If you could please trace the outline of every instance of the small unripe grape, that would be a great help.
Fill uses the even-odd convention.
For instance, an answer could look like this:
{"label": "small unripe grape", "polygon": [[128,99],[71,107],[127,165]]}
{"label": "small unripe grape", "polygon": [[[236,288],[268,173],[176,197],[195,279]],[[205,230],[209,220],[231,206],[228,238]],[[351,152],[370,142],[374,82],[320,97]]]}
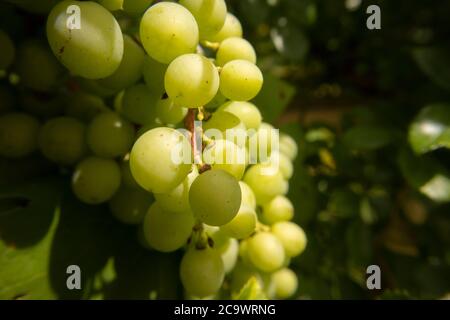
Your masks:
{"label": "small unripe grape", "polygon": [[287,268],[282,269],[275,272],[271,275],[271,279],[274,287],[275,295],[276,299],[286,299],[292,297],[296,291],[298,287],[298,279],[295,273],[291,270]]}
{"label": "small unripe grape", "polygon": [[130,149],[134,140],[134,126],[126,120],[120,117],[117,113],[111,112],[107,112],[100,114],[94,118],[88,127],[87,132],[87,143],[91,150],[97,155],[103,157],[114,158],[126,154]]}
{"label": "small unripe grape", "polygon": [[249,240],[248,247],[248,254],[251,261],[259,270],[266,272],[271,272],[275,271],[280,268],[283,264],[285,258],[285,254],[284,249],[282,244],[276,236],[269,232],[259,232]]}
{"label": "small unripe grape", "polygon": [[184,159],[184,152],[190,152],[191,148],[189,141],[182,134],[175,130],[170,128],[155,128],[144,133],[135,143],[130,154],[130,167],[134,178],[144,189],[156,193],[165,193],[170,191],[182,182],[191,170],[191,155],[189,154],[189,159]]}
{"label": "small unripe grape", "polygon": [[224,96],[231,100],[240,101],[248,101],[254,98],[258,94],[262,87],[263,83],[263,76],[259,68],[254,64],[245,60],[233,60],[224,65],[220,74],[220,90]]}
{"label": "small unripe grape", "polygon": [[219,291],[224,279],[224,266],[220,255],[216,250],[208,248],[201,250],[193,248],[186,252],[181,262],[180,269],[180,276],[184,287],[189,293],[200,298],[212,295]]}
{"label": "small unripe grape", "polygon": [[241,204],[241,191],[237,180],[231,175],[224,170],[213,169],[199,175],[192,185],[189,194],[190,206],[195,216],[203,222],[209,225],[216,226],[221,226],[231,221],[237,214]]}
{"label": "small unripe grape", "polygon": [[9,158],[19,158],[27,156],[36,150],[38,145],[37,139],[39,128],[39,122],[33,117],[24,113],[9,113],[0,117],[0,155]]}
{"label": "small unripe grape", "polygon": [[110,200],[120,187],[121,180],[120,169],[117,163],[113,160],[94,157],[89,157],[80,162],[76,167],[72,177],[72,189],[76,196],[83,202],[89,204],[99,204]]}
{"label": "small unripe grape", "polygon": [[42,127],[39,136],[39,145],[41,151],[45,157],[52,161],[62,165],[72,165],[79,161],[87,151],[87,148],[85,140],[85,125],[76,119],[68,117],[58,117],[47,121]]}
{"label": "small unripe grape", "polygon": [[306,235],[301,227],[296,224],[292,222],[283,221],[277,223],[272,226],[272,232],[281,242],[285,250],[287,256],[292,257],[296,256],[302,253],[306,247],[307,241]]}
{"label": "small unripe grape", "polygon": [[294,208],[290,200],[284,196],[279,195],[274,198],[263,206],[262,217],[264,222],[271,225],[278,222],[283,221],[287,221],[292,219],[294,214]]}

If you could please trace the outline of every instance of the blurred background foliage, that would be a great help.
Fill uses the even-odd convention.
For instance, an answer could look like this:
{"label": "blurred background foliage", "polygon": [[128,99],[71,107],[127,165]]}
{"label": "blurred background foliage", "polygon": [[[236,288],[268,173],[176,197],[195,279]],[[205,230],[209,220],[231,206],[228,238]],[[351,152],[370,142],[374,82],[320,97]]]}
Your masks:
{"label": "blurred background foliage", "polygon": [[[449,20],[450,1],[389,0],[227,0],[229,8],[242,22],[245,35],[256,48],[265,76],[264,88],[256,100],[267,122],[274,122],[279,128],[295,137],[300,149],[289,194],[296,208],[296,220],[307,231],[308,245],[305,253],[293,261],[293,268],[299,277],[299,298],[326,299],[383,299],[448,298],[450,291],[450,28]],[[11,163],[1,158],[0,236],[0,278],[4,281],[0,291],[0,298],[44,297],[49,298],[172,298],[181,296],[181,288],[175,277],[179,256],[149,253],[138,247],[133,231],[107,217],[108,213],[92,215],[92,208],[77,203],[67,190],[67,181],[46,177],[56,170],[39,158]],[[45,24],[45,16],[25,13],[1,1],[0,6],[0,27],[19,39],[32,35],[44,37],[44,29],[34,27]],[[64,291],[65,266],[75,261],[87,272],[82,286],[89,288],[83,295]],[[380,265],[382,273],[382,290],[369,291],[366,287],[366,267],[372,264]],[[375,3],[381,7],[382,30],[366,29],[366,7]],[[29,10],[46,12],[55,0],[46,0],[31,8],[28,0],[13,0],[24,3]],[[37,100],[50,109],[54,98],[40,95]],[[76,212],[84,218],[74,219],[70,212]],[[20,184],[31,176],[38,180]]]}

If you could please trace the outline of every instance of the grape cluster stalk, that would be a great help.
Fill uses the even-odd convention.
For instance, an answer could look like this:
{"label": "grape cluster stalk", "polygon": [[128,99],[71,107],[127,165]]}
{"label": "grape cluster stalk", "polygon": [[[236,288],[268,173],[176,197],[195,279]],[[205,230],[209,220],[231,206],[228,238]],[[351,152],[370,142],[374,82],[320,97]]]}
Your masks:
{"label": "grape cluster stalk", "polygon": [[[297,275],[289,268],[290,261],[304,251],[308,239],[301,227],[293,222],[294,208],[287,195],[298,148],[294,139],[264,122],[261,113],[252,101],[263,87],[263,74],[257,65],[257,55],[252,45],[244,39],[242,27],[238,19],[228,11],[225,0],[181,0],[177,2],[144,0],[114,0],[80,1],[56,1],[47,15],[46,39],[32,38],[14,42],[6,32],[0,30],[0,45],[3,49],[0,67],[6,77],[20,79],[11,83],[19,93],[20,108],[15,107],[10,92],[0,85],[0,125],[0,156],[11,159],[33,157],[38,154],[71,174],[71,186],[76,198],[89,205],[108,205],[113,216],[123,223],[136,226],[137,239],[146,248],[168,253],[183,249],[179,273],[187,298],[218,298],[236,296],[250,279],[254,279],[268,298],[283,299],[293,297],[298,287]],[[80,19],[79,28],[68,28],[67,19]],[[79,7],[79,17],[74,17],[66,9],[71,6]],[[226,133],[247,132],[243,140]],[[173,158],[183,153],[182,162]],[[202,123],[197,131],[196,122]]]}

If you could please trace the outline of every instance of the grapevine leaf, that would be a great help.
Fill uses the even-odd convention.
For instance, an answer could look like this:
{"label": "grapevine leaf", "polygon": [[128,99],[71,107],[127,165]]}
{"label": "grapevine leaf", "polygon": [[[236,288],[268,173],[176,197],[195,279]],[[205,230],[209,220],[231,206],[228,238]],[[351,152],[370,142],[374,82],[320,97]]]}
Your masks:
{"label": "grapevine leaf", "polygon": [[392,130],[383,127],[370,125],[366,126],[357,126],[350,129],[346,132],[343,138],[344,143],[350,148],[356,150],[375,150],[384,147],[393,141],[394,137],[394,134]]}
{"label": "grapevine leaf", "polygon": [[435,83],[445,89],[450,90],[450,62],[449,58],[450,54],[450,50],[448,48],[428,47],[423,48],[417,48],[412,51],[412,54],[416,62],[422,71],[424,73]]}
{"label": "grapevine leaf", "polygon": [[263,291],[260,284],[256,278],[255,277],[251,277],[243,287],[238,294],[237,294],[233,296],[233,300],[266,300],[267,298]]}

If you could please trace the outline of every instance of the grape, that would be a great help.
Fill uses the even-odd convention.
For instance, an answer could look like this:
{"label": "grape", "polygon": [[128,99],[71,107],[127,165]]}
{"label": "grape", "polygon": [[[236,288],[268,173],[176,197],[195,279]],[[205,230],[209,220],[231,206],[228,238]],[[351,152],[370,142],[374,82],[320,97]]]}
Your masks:
{"label": "grape", "polygon": [[171,99],[166,97],[159,100],[156,104],[156,114],[158,118],[162,123],[169,124],[176,124],[180,122],[184,119],[187,114],[188,110],[185,108],[175,105]]}
{"label": "grape", "polygon": [[298,287],[298,280],[296,274],[291,270],[287,268],[284,268],[275,272],[271,276],[272,281],[274,285],[276,298],[281,299],[286,299],[294,295]]}
{"label": "grape", "polygon": [[266,272],[271,272],[275,271],[280,268],[283,264],[285,257],[284,249],[282,243],[274,235],[269,232],[259,232],[249,240],[248,247],[248,254],[251,261],[259,270]]}
{"label": "grape", "polygon": [[213,169],[206,172],[197,177],[191,186],[189,193],[189,199],[191,208],[195,216],[203,222],[209,225],[216,226],[221,226],[231,221],[237,215],[241,202],[241,191],[237,180],[231,175],[224,170]]}
{"label": "grape", "polygon": [[68,97],[66,104],[66,110],[65,112],[67,116],[76,118],[80,120],[85,122],[89,122],[96,116],[100,113],[109,110],[103,101],[100,97],[80,91]]}
{"label": "grape", "polygon": [[179,4],[167,2],[160,2],[149,8],[144,14],[140,23],[140,37],[145,50],[151,58],[159,62],[167,64],[179,56],[186,54],[195,52],[199,39],[199,33],[197,24],[192,14],[185,8]]}
{"label": "grape", "polygon": [[6,69],[13,63],[15,56],[15,48],[14,44],[7,33],[0,29],[0,52],[2,53],[0,56],[0,70]]}
{"label": "grape", "polygon": [[241,179],[244,173],[245,169],[245,156],[246,158],[245,150],[232,142],[227,140],[216,140],[210,144],[204,149],[203,154],[203,159],[204,163],[211,165],[213,169],[220,169],[225,171],[229,173],[239,180]]}
{"label": "grape", "polygon": [[206,40],[213,42],[219,42],[219,43],[228,38],[233,37],[242,37],[243,33],[242,27],[240,22],[239,21],[233,14],[229,13],[227,13],[227,14],[224,25],[223,26],[219,32],[207,38]]}
{"label": "grape", "polygon": [[109,207],[111,211],[116,218],[123,223],[128,224],[137,224],[141,223],[144,217],[153,201],[151,194],[141,189],[131,188],[125,187],[121,187],[115,194],[109,202]]}
{"label": "grape", "polygon": [[206,234],[209,238],[213,240],[213,247],[220,251],[225,248],[228,244],[230,239],[230,237],[222,231],[220,227],[203,224],[203,229]]}
{"label": "grape", "polygon": [[191,108],[203,106],[212,100],[218,91],[219,85],[219,77],[217,69],[209,59],[197,54],[187,54],[179,57],[172,61],[167,69],[165,76],[165,88],[169,97],[179,106]]}
{"label": "grape", "polygon": [[262,119],[261,113],[255,105],[249,102],[234,101],[230,101],[219,107],[218,111],[225,111],[233,114],[241,120],[247,129],[258,129],[261,123]]}
{"label": "grape", "polygon": [[296,143],[294,139],[288,135],[286,134],[281,134],[280,137],[279,146],[280,152],[284,153],[292,162],[296,157],[298,152],[298,148]]}
{"label": "grape", "polygon": [[193,248],[193,249],[188,250],[182,259],[180,267],[180,276],[184,287],[189,293],[199,297],[205,297],[215,294],[220,288],[224,279],[224,266],[221,258],[218,252],[212,249],[206,248],[208,249],[198,250]]}
{"label": "grape", "polygon": [[257,160],[262,163],[269,161],[272,151],[276,152],[279,135],[277,130],[275,130],[273,126],[267,123],[262,122],[255,134],[254,134],[249,137],[248,144],[250,156],[253,161]]}
{"label": "grape", "polygon": [[97,0],[102,6],[111,11],[115,11],[120,10],[122,9],[123,3],[124,0]]}
{"label": "grape", "polygon": [[136,180],[144,189],[157,193],[165,193],[170,191],[183,181],[190,171],[192,161],[177,161],[186,159],[178,159],[178,155],[186,150],[190,151],[191,147],[189,141],[180,133],[173,129],[167,128],[156,128],[146,132],[137,140],[132,149],[130,156],[130,166],[133,176]]}
{"label": "grape", "polygon": [[39,134],[39,146],[42,153],[45,157],[52,161],[62,165],[72,165],[79,161],[86,152],[85,133],[85,125],[76,119],[68,117],[56,117],[46,122],[42,127]]}
{"label": "grape", "polygon": [[217,250],[220,252],[222,261],[224,266],[224,270],[226,274],[230,273],[236,265],[239,253],[239,242],[235,239],[229,238],[226,244]]}
{"label": "grape", "polygon": [[17,72],[20,77],[21,84],[28,88],[32,89],[36,91],[45,92],[53,90],[58,83],[62,74],[62,69],[59,63],[48,48],[36,40],[28,40],[21,44],[18,51],[17,60]]}
{"label": "grape", "polygon": [[222,28],[224,26],[227,13],[227,8],[226,4],[224,0],[180,0],[180,4],[187,8],[191,12],[195,18],[198,24],[200,39],[206,39],[218,33]]}
{"label": "grape", "polygon": [[122,182],[123,186],[127,188],[137,189],[141,189],[141,188],[132,175],[130,167],[130,164],[128,160],[124,161],[120,163]]}
{"label": "grape", "polygon": [[294,208],[290,200],[284,196],[279,195],[274,198],[263,206],[262,217],[265,223],[269,224],[273,224],[282,221],[287,221],[292,219],[294,214]]}
{"label": "grape", "polygon": [[102,98],[108,98],[114,96],[118,92],[115,90],[101,85],[99,81],[94,79],[89,79],[78,77],[76,79],[77,83],[79,86],[84,92],[98,96]]}
{"label": "grape", "polygon": [[118,157],[127,153],[131,147],[134,140],[134,129],[131,123],[123,119],[117,114],[113,112],[106,112],[100,114],[94,118],[88,127],[87,132],[87,143],[91,150],[98,156],[110,158]]}
{"label": "grape", "polygon": [[218,91],[214,98],[207,104],[206,103],[205,108],[210,109],[216,109],[225,103],[228,100],[220,93],[222,92]]}
{"label": "grape", "polygon": [[138,84],[125,90],[125,91],[119,111],[120,114],[130,121],[143,125],[149,124],[154,122],[156,117],[156,104],[158,100],[158,97],[150,92],[146,86],[142,84]]}
{"label": "grape", "polygon": [[241,261],[239,261],[236,265],[231,275],[231,279],[230,288],[233,293],[239,293],[241,290],[248,282],[252,277],[256,279],[257,283],[262,287],[264,284],[261,275],[258,271],[251,267]]}
{"label": "grape", "polygon": [[279,167],[282,174],[285,179],[289,179],[292,177],[293,173],[293,165],[290,159],[283,153],[280,153],[278,154],[279,158]]}
{"label": "grape", "polygon": [[178,213],[190,213],[191,211],[189,203],[189,190],[193,182],[198,176],[198,170],[194,167],[192,171],[187,176],[182,183],[172,190],[170,192],[161,194],[156,192],[154,195],[156,200],[162,209],[165,210]]}
{"label": "grape", "polygon": [[184,246],[191,234],[194,224],[194,220],[192,215],[188,213],[175,213],[163,210],[156,201],[151,206],[144,218],[144,236],[150,246],[155,249],[162,252],[172,252]]}
{"label": "grape", "polygon": [[9,158],[20,158],[29,155],[37,149],[37,137],[39,129],[39,122],[34,118],[29,115],[22,113],[9,113],[0,117],[0,155]]}
{"label": "grape", "polygon": [[123,0],[123,10],[127,13],[133,16],[139,16],[143,14],[147,8],[151,5],[154,0]]}
{"label": "grape", "polygon": [[252,190],[245,182],[241,181],[239,181],[239,184],[241,189],[242,205],[248,206],[249,207],[253,209],[256,209],[256,199],[254,194]]}
{"label": "grape", "polygon": [[238,239],[244,239],[248,237],[255,231],[257,219],[256,212],[252,208],[245,206],[241,206],[236,216],[228,223],[222,226],[221,229],[227,234],[231,237]]}
{"label": "grape", "polygon": [[128,35],[124,35],[124,48],[122,61],[119,66],[113,74],[103,79],[99,80],[100,85],[111,89],[117,91],[127,88],[136,83],[141,77],[145,54],[143,49]]}
{"label": "grape", "polygon": [[168,65],[160,63],[151,58],[146,56],[144,60],[143,68],[142,73],[143,71],[143,76],[146,84],[149,88],[152,93],[159,97],[160,97],[165,93],[164,80],[165,75]]}
{"label": "grape", "polygon": [[216,56],[216,62],[218,66],[223,66],[229,62],[235,60],[245,60],[250,62],[256,65],[256,53],[252,45],[246,40],[242,38],[238,37],[232,37],[222,41],[217,51]]}
{"label": "grape", "polygon": [[278,195],[283,195],[287,193],[288,189],[288,183],[284,179],[280,171],[275,168],[271,167],[267,165],[260,164],[256,164],[248,169],[244,177],[244,182],[248,184],[255,194],[256,200],[258,204],[262,205],[268,202],[274,198]]}
{"label": "grape", "polygon": [[285,249],[286,255],[290,257],[296,256],[303,252],[306,246],[307,240],[306,236],[302,228],[296,224],[292,222],[286,221],[281,221],[283,222],[278,222],[272,226],[272,232],[281,242]]}
{"label": "grape", "polygon": [[[99,79],[109,76],[115,72],[119,66],[122,59],[124,46],[122,33],[119,25],[112,14],[106,9],[97,3],[89,1],[88,2],[72,1],[62,1],[53,8],[50,13],[47,22],[47,35],[50,46],[53,52],[60,61],[65,66],[73,73],[89,79]],[[80,29],[69,29],[67,26],[68,20],[74,19],[75,15],[70,15],[66,14],[67,8],[72,5],[77,5],[80,9]]]}
{"label": "grape", "polygon": [[253,99],[258,94],[262,87],[263,81],[263,75],[257,66],[246,60],[234,60],[224,65],[220,74],[220,90],[222,94],[230,100],[243,101],[247,101]]}
{"label": "grape", "polygon": [[120,169],[117,163],[113,160],[94,157],[88,157],[78,164],[76,167],[72,177],[72,189],[76,196],[83,202],[89,204],[99,204],[110,200],[119,188],[121,180]]}
{"label": "grape", "polygon": [[[247,139],[247,132],[244,124],[240,121],[238,117],[228,112],[222,111],[216,111],[212,116],[207,122],[203,124],[204,135],[210,139],[216,140],[219,139],[225,139],[232,142],[238,146],[244,149]],[[247,161],[247,155],[246,158]]]}

